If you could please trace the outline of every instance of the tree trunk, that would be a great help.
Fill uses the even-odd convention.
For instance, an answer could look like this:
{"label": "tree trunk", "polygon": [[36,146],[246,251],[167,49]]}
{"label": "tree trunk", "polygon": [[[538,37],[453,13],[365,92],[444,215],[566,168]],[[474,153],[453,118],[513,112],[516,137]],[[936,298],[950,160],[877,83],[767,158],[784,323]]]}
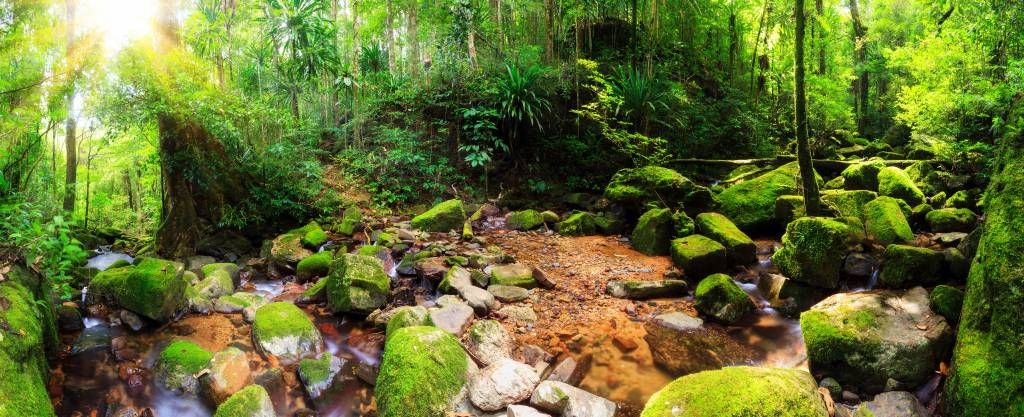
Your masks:
{"label": "tree trunk", "polygon": [[[76,74],[72,73],[69,81],[70,85],[66,100],[67,118],[65,122],[65,149],[66,153],[65,180],[63,202],[63,210],[73,213],[76,199],[77,161],[78,154],[76,132],[77,122],[74,115],[75,83]],[[75,35],[75,20],[77,4],[77,0],[65,0],[65,7],[67,26],[66,40],[67,44],[65,57],[69,62],[74,53]]]}
{"label": "tree trunk", "polygon": [[554,62],[555,58],[554,44],[555,26],[554,28],[555,20],[555,9],[554,0],[544,0],[545,14],[545,33],[546,37],[545,48],[545,58],[548,63]]}
{"label": "tree trunk", "polygon": [[410,55],[408,64],[410,68],[410,72],[413,76],[419,74],[419,69],[421,64],[418,34],[417,18],[418,14],[419,0],[411,0],[411,5],[410,5],[407,17],[408,22],[409,54]]}
{"label": "tree trunk", "polygon": [[470,22],[467,28],[467,46],[470,64],[471,68],[476,69],[478,65],[477,54],[477,49],[475,43],[475,30],[471,22]]}
{"label": "tree trunk", "polygon": [[501,57],[505,46],[505,36],[502,17],[502,0],[492,0],[492,8],[495,10],[492,14],[497,33],[497,38],[496,47],[498,56]]}
{"label": "tree trunk", "polygon": [[727,77],[731,82],[733,80],[736,58],[738,50],[738,36],[736,26],[736,14],[734,12],[730,14],[728,22],[729,38],[728,60]]}
{"label": "tree trunk", "polygon": [[804,198],[807,215],[815,216],[820,214],[820,204],[816,180],[813,167],[813,163],[808,144],[808,129],[806,105],[804,47],[805,29],[805,19],[804,0],[795,0],[795,75],[794,102],[795,122],[798,150],[798,162],[801,174],[804,191]]}
{"label": "tree trunk", "polygon": [[865,40],[866,30],[862,23],[859,13],[857,0],[849,0],[849,4],[853,29],[853,39],[855,51],[855,61],[856,71],[858,75],[854,89],[857,118],[857,126],[859,134],[864,135],[866,130],[868,106],[869,84],[869,75],[866,68],[866,49]]}
{"label": "tree trunk", "polygon": [[818,19],[816,26],[816,43],[818,51],[818,64],[817,75],[826,75],[826,52],[824,28],[824,9],[823,0],[815,0],[816,15]]}
{"label": "tree trunk", "polygon": [[396,69],[396,65],[395,54],[396,54],[395,47],[393,9],[393,0],[386,0],[386,20],[385,25],[387,33],[387,40],[389,72],[394,73]]}

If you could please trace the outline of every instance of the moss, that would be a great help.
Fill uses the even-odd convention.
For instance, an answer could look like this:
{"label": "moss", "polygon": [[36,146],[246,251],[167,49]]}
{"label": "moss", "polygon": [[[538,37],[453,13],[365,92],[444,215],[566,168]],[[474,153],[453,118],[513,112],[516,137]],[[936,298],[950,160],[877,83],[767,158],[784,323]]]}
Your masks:
{"label": "moss", "polygon": [[160,354],[157,364],[157,371],[160,380],[169,390],[196,393],[198,389],[198,381],[194,375],[206,367],[213,355],[213,354],[193,342],[185,340],[177,340],[166,346]]}
{"label": "moss", "polygon": [[300,361],[298,372],[302,380],[307,386],[324,384],[327,380],[333,376],[331,370],[331,353],[327,352],[323,352],[318,358],[305,358]]}
{"label": "moss", "polygon": [[594,216],[594,224],[598,232],[607,235],[614,235],[624,233],[625,229],[625,224],[621,217],[606,212]]}
{"label": "moss", "polygon": [[864,220],[864,205],[878,197],[876,192],[864,190],[857,190],[855,191],[826,191],[821,193],[821,200],[824,206],[828,207],[838,217],[855,217]]}
{"label": "moss", "polygon": [[288,361],[295,361],[299,359],[306,353],[318,350],[321,342],[321,335],[305,312],[290,302],[273,302],[258,308],[252,326],[252,333],[257,345],[265,354],[277,356]]}
{"label": "moss", "polygon": [[930,197],[928,202],[934,207],[942,207],[947,199],[947,195],[945,191],[934,194]]}
{"label": "moss", "polygon": [[684,176],[673,170],[666,168],[654,166],[647,166],[639,168],[619,170],[612,178],[605,190],[604,196],[614,202],[637,208],[642,207],[651,202],[656,202],[674,207],[691,207],[696,208],[706,206],[712,202],[712,195],[707,188],[697,185]]}
{"label": "moss", "polygon": [[753,311],[755,307],[748,295],[727,275],[719,273],[708,276],[700,281],[695,291],[695,306],[697,310],[718,320],[728,323],[735,322]]}
{"label": "moss", "polygon": [[727,263],[726,248],[719,243],[701,235],[692,235],[687,237],[673,240],[670,249],[672,259],[674,264],[683,270],[690,279],[697,280],[713,273],[722,272],[726,270]]}
{"label": "moss", "polygon": [[215,298],[233,293],[235,288],[231,275],[226,270],[214,270],[202,280],[197,283],[193,286],[200,295],[207,298]]}
{"label": "moss", "polygon": [[453,199],[440,203],[423,213],[413,218],[411,222],[411,226],[416,229],[429,232],[447,232],[451,230],[461,230],[463,224],[466,219],[466,214],[461,200]]}
{"label": "moss", "polygon": [[804,217],[789,224],[782,239],[783,248],[774,254],[772,258],[773,263],[779,267],[781,273],[790,279],[823,288],[838,288],[843,261],[843,254],[850,239],[849,227],[845,224],[832,219],[812,217]]}
{"label": "moss", "polygon": [[944,208],[929,212],[925,217],[931,231],[938,233],[945,232],[969,232],[974,229],[978,217],[971,210],[963,208]]}
{"label": "moss", "polygon": [[414,326],[399,329],[392,334],[385,347],[375,390],[379,417],[402,417],[406,416],[429,417],[443,417],[452,408],[454,400],[465,385],[469,358],[457,340],[445,331],[432,327]]}
{"label": "moss", "polygon": [[914,224],[921,224],[925,221],[927,214],[934,210],[934,209],[931,205],[926,203],[922,203],[912,208],[911,220],[912,220]]}
{"label": "moss", "polygon": [[0,283],[0,416],[53,416],[54,412],[46,388],[48,369],[44,346],[46,327],[31,291],[12,275],[28,274],[16,264],[6,275],[7,280]]}
{"label": "moss", "polygon": [[718,199],[720,206],[719,211],[728,217],[742,230],[749,232],[756,229],[771,228],[778,226],[774,221],[775,204],[778,197],[785,195],[797,195],[800,188],[800,175],[799,168],[796,162],[792,162],[753,179],[731,186],[718,195]]}
{"label": "moss", "polygon": [[640,216],[636,226],[632,232],[630,242],[633,248],[639,252],[649,255],[668,255],[670,242],[674,233],[673,215],[670,209],[665,208],[649,210]]}
{"label": "moss", "polygon": [[641,413],[641,417],[709,417],[821,417],[829,415],[817,391],[817,386],[810,374],[802,370],[740,366],[701,372],[684,376],[667,385],[652,396]]}
{"label": "moss", "polygon": [[546,224],[553,225],[560,221],[560,216],[552,210],[547,210],[540,213],[543,220]]}
{"label": "moss", "polygon": [[872,324],[876,319],[866,317],[867,311],[855,312],[850,319],[845,318],[836,319],[821,311],[815,310],[807,310],[800,315],[800,325],[808,352],[808,358],[813,357],[817,366],[824,368],[833,363],[840,363],[844,361],[854,353],[872,358],[877,354],[879,344],[875,335]]}
{"label": "moss", "polygon": [[679,238],[680,237],[685,237],[694,234],[696,231],[696,226],[693,219],[688,216],[685,212],[680,210],[675,212],[672,217],[674,230],[673,233],[673,237]]}
{"label": "moss", "polygon": [[969,209],[973,208],[972,200],[970,194],[967,190],[958,190],[954,194],[944,201],[943,208],[960,208]]}
{"label": "moss", "polygon": [[510,213],[506,218],[506,223],[509,228],[515,230],[531,230],[541,226],[544,224],[544,219],[540,212],[531,209]]}
{"label": "moss", "polygon": [[753,241],[725,216],[718,213],[711,212],[698,214],[695,221],[699,233],[721,243],[726,249],[727,259],[731,264],[746,265],[756,262],[756,246]]}
{"label": "moss", "polygon": [[571,214],[556,225],[557,232],[562,235],[571,236],[593,235],[596,231],[597,227],[595,216],[588,212],[580,212],[578,211]]}
{"label": "moss", "polygon": [[301,243],[306,247],[312,249],[318,248],[322,245],[327,242],[328,238],[326,232],[321,229],[317,228],[318,229],[311,230],[305,233],[301,239]]}
{"label": "moss", "polygon": [[887,167],[878,172],[878,191],[879,195],[888,196],[901,199],[905,201],[912,206],[926,202],[924,193],[920,190],[909,176],[902,169],[895,167]]}
{"label": "moss", "polygon": [[468,272],[465,268],[458,266],[450,267],[442,279],[437,288],[440,293],[447,294],[458,294],[457,286],[465,284],[452,283],[459,279],[465,280],[465,277],[455,277],[459,274],[467,274]]}
{"label": "moss", "polygon": [[841,174],[844,179],[844,188],[848,190],[862,190],[877,191],[879,187],[879,172],[885,168],[885,164],[880,161],[868,161],[848,166]]}
{"label": "moss", "polygon": [[402,328],[417,326],[433,326],[432,319],[425,308],[417,306],[403,306],[397,308],[395,312],[388,321],[386,327],[386,339]]}
{"label": "moss", "polygon": [[944,258],[943,253],[926,248],[893,244],[887,246],[884,252],[879,277],[879,284],[887,288],[908,288],[919,285],[927,285],[942,279],[941,275],[944,264]]}
{"label": "moss", "polygon": [[879,197],[864,206],[864,213],[865,227],[869,238],[884,244],[910,241],[914,239],[914,234],[900,206],[893,198]]}
{"label": "moss", "polygon": [[823,190],[837,190],[844,189],[845,185],[845,178],[840,175],[831,179],[824,184]]}
{"label": "moss", "polygon": [[211,274],[218,270],[223,270],[233,277],[231,278],[236,278],[240,270],[239,266],[234,263],[213,263],[204,265],[201,269],[203,276],[207,276]]}
{"label": "moss", "polygon": [[262,386],[253,384],[246,387],[233,394],[223,403],[219,405],[213,417],[274,417],[274,409],[269,394]]}
{"label": "moss", "polygon": [[185,289],[188,285],[183,276],[184,268],[179,263],[152,258],[145,258],[132,267],[125,267],[104,271],[94,277],[90,285],[89,292],[101,298],[141,315],[157,321],[167,321],[185,306]]}
{"label": "moss", "polygon": [[945,285],[938,285],[929,293],[929,303],[932,310],[946,318],[950,323],[955,323],[959,321],[964,295],[963,291],[951,286]]}
{"label": "moss", "polygon": [[803,197],[796,195],[787,195],[776,198],[775,208],[775,219],[780,224],[786,224],[798,218],[806,216],[806,210]]}
{"label": "moss", "polygon": [[314,222],[310,223],[297,229],[293,229],[274,238],[273,240],[266,242],[261,250],[261,256],[268,259],[273,263],[282,264],[294,264],[313,253],[303,245],[303,240],[307,233],[317,230],[322,230],[318,223]]}
{"label": "moss", "polygon": [[124,259],[118,259],[109,265],[107,269],[112,269],[124,267],[132,265],[130,262]]}
{"label": "moss", "polygon": [[303,292],[301,296],[301,300],[312,301],[320,301],[325,298],[325,294],[324,290],[326,286],[327,282],[327,278],[322,278],[317,281]]}
{"label": "moss", "polygon": [[491,272],[490,285],[501,285],[521,287],[529,289],[536,288],[538,284],[534,277],[532,268],[522,264],[509,264],[507,265],[497,265],[492,267]]}
{"label": "moss", "polygon": [[333,257],[330,251],[322,251],[301,260],[296,267],[296,276],[301,280],[307,280],[316,277],[324,277],[328,274],[330,265]]}
{"label": "moss", "polygon": [[336,232],[349,236],[354,235],[362,220],[362,214],[358,207],[350,206],[344,212],[340,223],[336,224],[335,229]]}
{"label": "moss", "polygon": [[355,254],[365,256],[377,258],[380,253],[384,251],[388,251],[388,249],[382,246],[376,245],[363,245],[356,249]]}
{"label": "moss", "polygon": [[328,304],[333,312],[343,312],[368,313],[382,306],[386,301],[387,296],[390,292],[390,279],[376,258],[361,255],[345,254],[334,259],[331,264],[326,285]]}

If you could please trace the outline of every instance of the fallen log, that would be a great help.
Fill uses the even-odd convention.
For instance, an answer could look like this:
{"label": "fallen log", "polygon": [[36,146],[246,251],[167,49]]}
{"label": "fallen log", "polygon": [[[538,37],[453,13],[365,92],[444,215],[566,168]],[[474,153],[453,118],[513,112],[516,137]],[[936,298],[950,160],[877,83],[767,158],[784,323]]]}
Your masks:
{"label": "fallen log", "polygon": [[[671,166],[686,165],[702,165],[733,168],[747,165],[764,166],[777,166],[796,161],[796,155],[780,155],[776,157],[769,158],[735,159],[736,160],[690,158],[676,159],[668,161],[667,165]],[[839,172],[852,165],[866,161],[866,159],[846,160],[814,159],[813,164],[816,169],[832,172]],[[939,161],[933,160],[879,160],[887,166],[893,166],[904,168],[918,162],[940,163]]]}

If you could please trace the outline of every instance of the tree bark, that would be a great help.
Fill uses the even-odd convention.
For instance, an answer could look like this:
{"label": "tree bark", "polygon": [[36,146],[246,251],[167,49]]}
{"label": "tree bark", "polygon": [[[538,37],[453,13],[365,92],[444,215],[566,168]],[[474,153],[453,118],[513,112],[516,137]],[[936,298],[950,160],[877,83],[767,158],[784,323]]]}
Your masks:
{"label": "tree bark", "polygon": [[395,48],[393,8],[393,0],[386,0],[386,20],[385,25],[387,33],[387,40],[389,72],[394,73],[396,66],[395,54],[396,54]]}
{"label": "tree bark", "polygon": [[421,66],[420,51],[418,36],[418,28],[417,24],[419,0],[411,0],[407,18],[408,22],[409,54],[409,70],[412,75],[417,75]]}
{"label": "tree bark", "polygon": [[798,152],[798,162],[802,179],[806,211],[809,216],[815,216],[820,214],[820,203],[814,169],[808,142],[808,129],[806,103],[805,71],[804,52],[805,25],[806,21],[804,6],[804,0],[795,0],[795,75],[794,102],[795,124]]}
{"label": "tree bark", "polygon": [[[65,148],[66,154],[65,179],[63,201],[63,211],[74,212],[76,196],[78,154],[76,133],[77,123],[74,114],[75,84],[77,74],[72,70],[69,82],[70,86],[66,98],[67,117],[65,123]],[[77,0],[65,0],[65,8],[67,25],[65,58],[67,63],[71,64],[75,45],[75,20],[77,4]]]}
{"label": "tree bark", "polygon": [[867,120],[869,88],[869,75],[865,67],[867,59],[865,41],[866,29],[861,20],[857,0],[849,0],[849,4],[853,29],[854,55],[856,70],[858,76],[856,81],[854,90],[856,107],[858,133],[864,135],[866,130]]}
{"label": "tree bark", "polygon": [[548,63],[554,62],[555,58],[554,44],[555,22],[555,9],[554,0],[544,0],[545,14],[545,33],[546,37],[545,48],[545,57]]}
{"label": "tree bark", "polygon": [[818,51],[818,64],[817,75],[826,75],[826,58],[825,35],[824,24],[820,22],[824,19],[824,9],[823,0],[815,0],[816,15],[818,19],[815,26],[816,30],[815,34],[817,38],[816,40],[816,44]]}

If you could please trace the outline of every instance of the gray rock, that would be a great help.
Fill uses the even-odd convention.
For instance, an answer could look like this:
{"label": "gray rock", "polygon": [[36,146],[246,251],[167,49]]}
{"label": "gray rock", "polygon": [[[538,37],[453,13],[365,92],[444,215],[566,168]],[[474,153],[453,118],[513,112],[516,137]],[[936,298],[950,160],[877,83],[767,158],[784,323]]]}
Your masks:
{"label": "gray rock", "polygon": [[857,408],[854,415],[867,415],[893,417],[931,417],[930,413],[918,400],[913,393],[902,391],[892,391],[879,394],[872,401],[861,403]]}
{"label": "gray rock", "polygon": [[503,326],[498,322],[494,320],[479,320],[470,327],[468,336],[464,343],[471,356],[478,360],[484,366],[488,366],[501,360],[511,358],[514,343],[511,337]]}
{"label": "gray rock", "polygon": [[457,336],[461,336],[464,332],[470,321],[474,315],[474,309],[465,303],[451,304],[442,308],[431,309],[430,313],[430,317],[435,326]]}
{"label": "gray rock", "polygon": [[617,409],[616,403],[561,382],[551,381],[543,381],[537,387],[530,398],[530,404],[537,409],[567,417],[614,417]]}
{"label": "gray rock", "polygon": [[657,316],[644,325],[647,334],[644,338],[650,347],[654,362],[674,376],[678,376],[706,370],[718,369],[724,366],[744,364],[753,358],[754,354],[750,349],[742,345],[718,328],[705,327],[701,319],[679,312],[675,312]]}
{"label": "gray rock", "polygon": [[459,293],[469,306],[473,308],[476,313],[482,316],[486,315],[490,311],[500,309],[500,304],[492,294],[486,290],[475,286],[470,285],[457,288]]}
{"label": "gray rock", "polygon": [[199,270],[204,266],[209,264],[216,263],[216,259],[210,256],[202,255],[194,255],[186,258],[186,269],[194,271]]}
{"label": "gray rock", "polygon": [[948,232],[944,233],[938,233],[932,236],[933,241],[937,242],[944,245],[950,246],[959,244],[960,242],[968,236],[968,233],[960,232]]}
{"label": "gray rock", "polygon": [[607,293],[613,297],[640,300],[655,298],[660,298],[681,297],[685,295],[687,290],[687,285],[685,281],[679,280],[664,280],[660,281],[609,281],[606,289]]}
{"label": "gray rock", "polygon": [[582,355],[579,361],[570,356],[566,356],[556,363],[549,374],[544,378],[545,380],[561,382],[574,386],[578,386],[589,370],[592,362],[592,355]]}
{"label": "gray rock", "polygon": [[230,347],[214,354],[207,367],[209,371],[203,374],[199,381],[206,397],[214,404],[220,404],[233,394],[253,382],[253,378],[246,354],[238,348]]}
{"label": "gray rock", "polygon": [[528,406],[516,405],[508,405],[506,417],[551,417],[549,414],[543,413],[534,408]]}
{"label": "gray rock", "polygon": [[529,297],[529,290],[520,287],[501,285],[492,285],[487,287],[487,291],[489,292],[498,300],[506,303],[523,301]]}
{"label": "gray rock", "polygon": [[847,256],[844,262],[844,272],[848,275],[858,277],[870,277],[873,272],[878,266],[878,261],[875,257],[861,253],[852,253]]}
{"label": "gray rock", "polygon": [[133,331],[138,331],[145,327],[145,323],[143,319],[136,314],[128,310],[121,310],[119,315],[122,323],[129,327]]}
{"label": "gray rock", "polygon": [[509,318],[519,325],[531,325],[537,321],[537,316],[535,312],[531,307],[523,305],[509,305],[501,308],[498,312],[499,314]]}
{"label": "gray rock", "polygon": [[539,378],[531,366],[506,358],[501,359],[481,370],[472,377],[469,384],[469,396],[472,403],[483,411],[497,411],[507,406],[524,400],[529,397],[539,382]]}
{"label": "gray rock", "polygon": [[323,392],[330,388],[335,378],[341,371],[344,362],[338,357],[333,355],[328,352],[323,352],[319,358],[315,359],[303,359],[300,363],[298,374],[307,392],[311,398],[315,400],[321,396]]}

